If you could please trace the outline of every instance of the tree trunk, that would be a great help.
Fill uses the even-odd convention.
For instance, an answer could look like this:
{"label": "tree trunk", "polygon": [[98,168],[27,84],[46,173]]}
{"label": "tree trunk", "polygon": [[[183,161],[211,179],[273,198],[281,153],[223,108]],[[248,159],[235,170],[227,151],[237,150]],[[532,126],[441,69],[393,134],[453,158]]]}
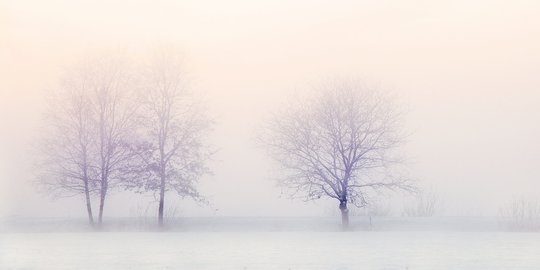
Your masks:
{"label": "tree trunk", "polygon": [[89,187],[88,166],[87,155],[88,155],[87,151],[86,144],[81,143],[81,147],[83,152],[83,174],[84,188],[86,203],[87,212],[89,221],[89,223],[92,227],[94,224],[93,214],[92,212],[90,194]]}
{"label": "tree trunk", "polygon": [[93,213],[92,213],[90,196],[88,187],[88,183],[86,181],[85,184],[85,193],[87,212],[90,225],[94,225]]}
{"label": "tree trunk", "polygon": [[104,205],[105,201],[105,197],[103,196],[101,197],[100,198],[99,215],[98,219],[98,223],[101,224],[102,224],[103,218]]}
{"label": "tree trunk", "polygon": [[339,209],[341,210],[342,224],[342,229],[345,231],[349,229],[349,212],[347,206],[347,201],[345,200],[340,202]]}
{"label": "tree trunk", "polygon": [[158,224],[161,228],[163,225],[164,208],[164,204],[165,186],[165,177],[163,174],[161,177],[160,193],[160,197],[158,215]]}
{"label": "tree trunk", "polygon": [[98,222],[101,226],[103,219],[103,215],[105,200],[107,191],[107,187],[106,184],[102,184],[102,186],[100,194],[100,200],[99,213]]}

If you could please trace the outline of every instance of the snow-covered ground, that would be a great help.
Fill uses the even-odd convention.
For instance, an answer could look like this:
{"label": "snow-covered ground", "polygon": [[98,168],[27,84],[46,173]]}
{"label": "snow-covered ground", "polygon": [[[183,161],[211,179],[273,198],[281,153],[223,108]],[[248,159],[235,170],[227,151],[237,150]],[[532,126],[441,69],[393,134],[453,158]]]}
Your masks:
{"label": "snow-covered ground", "polygon": [[[167,230],[171,231],[192,232],[233,232],[259,231],[263,232],[280,231],[339,231],[341,227],[341,217],[334,217],[184,217],[167,220]],[[508,231],[508,223],[496,217],[394,217],[390,216],[380,217],[352,216],[351,221],[351,230],[358,231],[484,231]],[[0,232],[70,232],[89,231],[87,220],[83,218],[76,219],[56,218],[26,218],[14,217],[0,219]],[[157,221],[155,217],[141,217],[137,218],[107,218],[103,227],[103,231],[143,231],[154,230]]]}
{"label": "snow-covered ground", "polygon": [[[297,219],[297,225],[288,230],[269,230],[265,229],[235,230],[221,224],[229,222],[232,227],[234,219],[214,224],[214,230],[205,229],[156,232],[124,232],[116,231],[100,232],[80,231],[64,232],[60,231],[38,232],[24,231],[12,232],[5,230],[0,233],[0,269],[45,269],[49,270],[74,269],[234,269],[336,269],[389,269],[430,270],[453,269],[459,270],[540,269],[540,233],[528,232],[510,232],[498,231],[482,232],[475,230],[382,230],[374,231],[360,230],[349,232],[325,230],[304,230],[298,225],[311,220],[307,219]],[[259,219],[261,223],[267,223],[271,220]],[[193,223],[205,221],[190,220]],[[241,219],[235,222],[246,223]],[[268,227],[276,226],[279,222]]]}
{"label": "snow-covered ground", "polygon": [[0,269],[7,269],[167,269],[371,269],[423,269],[427,270],[450,269],[492,270],[501,269],[540,269],[540,234],[533,233],[469,232],[354,232],[347,233],[333,232],[180,232],[108,232],[102,233],[4,233],[0,235]]}

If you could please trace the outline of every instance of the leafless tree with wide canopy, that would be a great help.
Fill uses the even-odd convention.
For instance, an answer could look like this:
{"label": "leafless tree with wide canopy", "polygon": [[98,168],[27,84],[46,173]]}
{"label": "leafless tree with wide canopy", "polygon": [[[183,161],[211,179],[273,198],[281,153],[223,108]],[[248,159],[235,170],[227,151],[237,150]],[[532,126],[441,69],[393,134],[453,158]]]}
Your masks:
{"label": "leafless tree with wide canopy", "polygon": [[212,123],[203,110],[201,105],[186,87],[186,76],[182,69],[181,61],[178,55],[169,50],[163,50],[156,54],[142,69],[140,73],[139,118],[139,137],[133,146],[134,151],[139,156],[138,160],[126,176],[132,179],[129,187],[144,191],[154,192],[159,199],[158,214],[158,225],[163,226],[165,198],[167,191],[175,191],[179,196],[191,198],[199,202],[205,202],[204,197],[200,194],[197,185],[201,176],[210,172],[206,164],[213,152],[204,141]]}
{"label": "leafless tree with wide canopy", "polygon": [[416,191],[416,186],[397,169],[402,160],[396,150],[402,144],[404,136],[401,130],[402,115],[390,95],[377,88],[368,87],[354,80],[336,80],[322,85],[315,96],[293,103],[275,116],[265,126],[261,140],[268,149],[271,155],[281,166],[283,173],[280,183],[291,191],[291,196],[311,200],[327,197],[337,200],[342,214],[342,222],[344,229],[349,227],[348,209],[349,202],[361,208],[369,203],[371,195],[384,189],[397,190],[412,192]]}

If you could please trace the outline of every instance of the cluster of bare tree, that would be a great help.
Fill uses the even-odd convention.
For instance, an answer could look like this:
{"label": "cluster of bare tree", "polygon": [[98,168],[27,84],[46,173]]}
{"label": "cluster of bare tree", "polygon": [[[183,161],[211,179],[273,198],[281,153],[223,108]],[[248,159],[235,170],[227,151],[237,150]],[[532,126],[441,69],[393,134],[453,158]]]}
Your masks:
{"label": "cluster of bare tree", "polygon": [[[119,188],[153,192],[159,196],[158,222],[162,226],[165,196],[169,189],[182,196],[204,201],[197,188],[197,180],[209,170],[205,164],[211,154],[203,139],[210,126],[210,122],[186,92],[183,74],[176,56],[164,54],[134,70],[125,63],[108,58],[90,62],[66,74],[58,95],[52,102],[42,149],[44,157],[40,181],[56,196],[84,195],[90,224],[94,222],[91,199],[96,196],[99,200],[98,222],[102,224],[104,207],[109,190]],[[415,192],[417,187],[395,169],[401,160],[395,150],[403,142],[402,115],[391,97],[378,89],[353,81],[342,80],[324,84],[315,96],[295,102],[275,116],[263,129],[259,140],[282,167],[283,177],[279,182],[292,191],[292,196],[310,200],[328,197],[338,201],[344,228],[349,226],[349,203],[361,208],[368,205],[375,194],[385,189]]]}
{"label": "cluster of bare tree", "polygon": [[162,54],[136,69],[119,59],[107,57],[92,60],[70,70],[65,76],[59,89],[51,99],[42,140],[40,144],[42,156],[39,182],[55,197],[84,195],[89,222],[94,225],[94,215],[91,201],[95,196],[99,201],[98,224],[102,223],[107,194],[114,188],[134,189],[140,192],[153,192],[159,195],[158,221],[162,226],[164,205],[166,191],[173,190],[181,196],[203,199],[197,190],[196,181],[209,170],[205,164],[211,154],[203,139],[211,123],[198,109],[197,104],[186,91],[184,76],[180,68],[180,63],[175,55]]}

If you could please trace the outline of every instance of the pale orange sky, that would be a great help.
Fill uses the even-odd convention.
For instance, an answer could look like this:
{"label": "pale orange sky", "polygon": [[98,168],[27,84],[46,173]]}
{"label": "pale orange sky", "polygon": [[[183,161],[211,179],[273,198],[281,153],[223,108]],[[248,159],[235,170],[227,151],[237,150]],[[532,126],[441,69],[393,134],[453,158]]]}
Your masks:
{"label": "pale orange sky", "polygon": [[[297,90],[303,90],[323,79],[335,76],[356,76],[393,90],[401,96],[410,109],[407,126],[412,133],[405,153],[411,157],[411,172],[425,186],[430,186],[443,195],[449,215],[495,214],[500,204],[516,196],[540,196],[540,49],[540,2],[534,1],[30,1],[1,0],[0,6],[0,216],[20,212],[26,215],[46,214],[59,216],[84,214],[79,206],[63,200],[53,202],[37,193],[31,185],[31,143],[39,134],[39,120],[48,91],[54,88],[63,70],[86,56],[104,51],[123,51],[136,57],[162,44],[174,45],[184,53],[186,70],[193,79],[191,87],[205,97],[217,123],[212,141],[221,150],[214,165],[214,175],[203,179],[202,188],[222,215],[322,215],[325,207],[278,198],[279,192],[271,178],[272,163],[253,142],[254,129],[258,123]],[[115,194],[111,199],[109,213],[119,215],[131,210],[137,202],[123,206],[120,199],[127,194]],[[186,214],[197,215],[215,214],[208,208],[199,208],[182,201],[179,206]]]}

